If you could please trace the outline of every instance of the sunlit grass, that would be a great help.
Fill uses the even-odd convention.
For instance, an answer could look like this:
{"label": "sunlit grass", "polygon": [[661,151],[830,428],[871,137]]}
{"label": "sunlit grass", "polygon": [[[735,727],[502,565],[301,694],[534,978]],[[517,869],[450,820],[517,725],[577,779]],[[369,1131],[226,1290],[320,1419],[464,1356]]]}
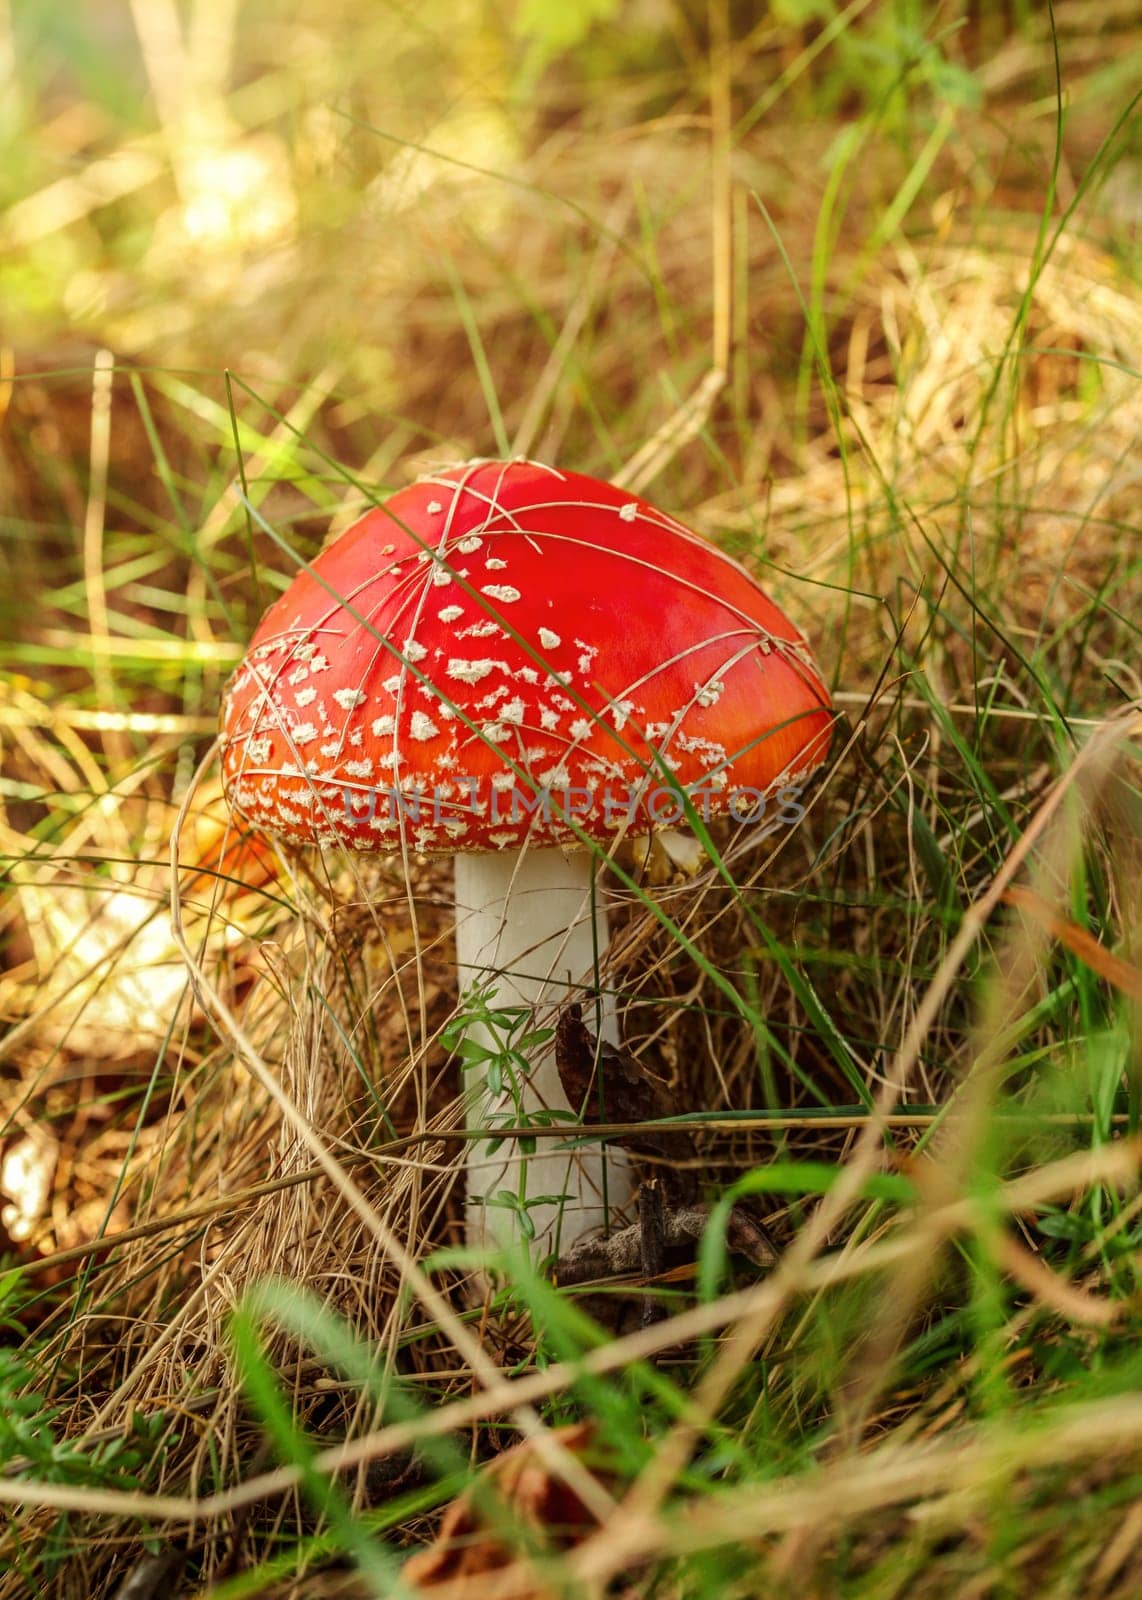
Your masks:
{"label": "sunlit grass", "polygon": [[[432,0],[413,15],[347,0],[80,6],[13,0],[0,8],[0,584],[1,906],[0,1173],[6,1357],[0,1364],[0,1596],[113,1596],[148,1547],[175,1550],[187,1595],[396,1593],[394,1572],[483,1460],[537,1428],[594,1419],[602,1450],[579,1489],[606,1510],[588,1536],[553,1554],[493,1485],[481,1503],[498,1540],[566,1593],[620,1579],[647,1595],[1137,1592],[1139,569],[1134,463],[1142,414],[1132,7],[938,11],[916,4],[776,5],[747,23],[724,7],[577,7],[513,9]],[[657,850],[623,857],[611,886],[619,930],[608,978],[622,999],[624,1038],[687,1120],[713,1213],[701,1246],[660,1283],[611,1282],[585,1303],[520,1263],[492,1306],[468,1304],[455,1181],[464,1164],[464,1117],[444,1040],[458,1012],[445,867],[291,859],[228,824],[208,752],[222,687],[260,613],[329,534],[432,462],[518,450],[637,486],[753,568],[811,637],[845,718],[806,821],[763,847],[718,830],[693,880]],[[755,1207],[781,1255],[767,1274],[727,1246],[733,1200]],[[178,850],[181,948],[169,925],[171,832]],[[676,1320],[638,1325],[650,1300]]]}

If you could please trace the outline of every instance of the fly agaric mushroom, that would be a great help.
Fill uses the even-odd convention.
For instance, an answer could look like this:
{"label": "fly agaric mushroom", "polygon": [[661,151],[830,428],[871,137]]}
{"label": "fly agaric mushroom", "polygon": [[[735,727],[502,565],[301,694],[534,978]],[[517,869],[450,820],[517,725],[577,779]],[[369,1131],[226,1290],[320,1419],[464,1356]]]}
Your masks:
{"label": "fly agaric mushroom", "polygon": [[[832,723],[829,697],[803,637],[740,565],[638,496],[599,480],[529,462],[480,461],[433,472],[366,514],[318,556],[266,613],[225,693],[221,724],[223,783],[232,808],[254,825],[297,844],[454,856],[458,969],[465,981],[492,980],[496,1007],[524,1007],[543,1015],[597,971],[608,929],[595,874],[601,844],[616,835],[643,836],[679,819],[683,790],[704,816],[752,816],[776,788],[799,784],[824,760]],[[543,1151],[527,1159],[527,1196],[563,1196],[560,1202],[522,1203],[542,1248],[566,1247],[604,1220],[604,1193],[615,1206],[630,1194],[625,1155],[611,1155],[605,1185],[602,1153]],[[472,1147],[468,1159],[469,1237],[477,1245],[519,1239],[521,1220],[488,1204],[506,1186],[518,1194],[518,1160]],[[550,1048],[539,1051],[523,1089],[522,1112],[568,1109]],[[506,1089],[477,1094],[476,1121],[518,1120]],[[604,1014],[601,1033],[615,1041],[614,1023]]]}

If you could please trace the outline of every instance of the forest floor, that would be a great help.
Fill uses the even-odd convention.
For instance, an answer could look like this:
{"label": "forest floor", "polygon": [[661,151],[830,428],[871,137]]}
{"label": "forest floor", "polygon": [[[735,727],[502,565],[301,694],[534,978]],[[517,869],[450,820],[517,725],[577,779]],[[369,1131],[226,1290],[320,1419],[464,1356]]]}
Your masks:
{"label": "forest floor", "polygon": [[[0,868],[0,1600],[300,1599],[423,1592],[492,1596],[1131,1596],[1142,1592],[1142,1411],[1139,1003],[1142,999],[1138,476],[1142,319],[1135,7],[889,4],[611,5],[428,0],[411,13],[347,0],[131,0],[118,8],[0,3]],[[694,872],[656,845],[621,855],[608,966],[626,1048],[677,1117],[710,1219],[663,1269],[572,1288],[525,1262],[492,1294],[462,1250],[464,1146],[448,863],[290,854],[227,823],[213,742],[223,686],[267,601],[362,508],[442,462],[522,454],[623,482],[743,561],[809,636],[839,712],[830,761],[796,825],[763,837],[719,824]]]}

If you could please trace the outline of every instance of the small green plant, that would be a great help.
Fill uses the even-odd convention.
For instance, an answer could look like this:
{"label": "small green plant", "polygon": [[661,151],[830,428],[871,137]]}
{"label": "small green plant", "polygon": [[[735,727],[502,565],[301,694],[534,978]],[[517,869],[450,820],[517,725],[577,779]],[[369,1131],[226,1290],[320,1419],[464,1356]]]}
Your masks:
{"label": "small green plant", "polygon": [[[153,1458],[162,1428],[137,1413],[132,1416],[129,1433],[89,1448],[65,1436],[60,1423],[68,1408],[50,1399],[34,1360],[21,1348],[0,1344],[0,1475],[24,1478],[43,1484],[128,1489],[140,1487],[140,1469]],[[69,1553],[68,1512],[62,1512],[54,1523],[41,1555],[44,1571],[50,1575]],[[0,1331],[22,1338],[24,1330],[13,1312],[19,1289],[19,1274],[15,1272],[0,1280]]]}
{"label": "small green plant", "polygon": [[[486,1093],[498,1099],[506,1093],[511,1105],[488,1116],[489,1129],[552,1129],[562,1124],[577,1125],[575,1114],[557,1109],[527,1107],[523,1087],[532,1068],[526,1052],[542,1049],[555,1036],[552,1028],[531,1028],[532,1011],[528,1006],[493,1005],[498,990],[487,983],[470,986],[463,994],[460,1012],[443,1032],[443,1043],[462,1060],[465,1073],[481,1071]],[[537,1139],[523,1134],[517,1138],[522,1157],[515,1189],[502,1188],[493,1195],[471,1199],[471,1203],[513,1212],[522,1237],[531,1242],[537,1233],[530,1211],[541,1205],[563,1206],[567,1194],[528,1194],[528,1157],[536,1153]],[[506,1141],[492,1132],[487,1141],[487,1154],[494,1154]],[[487,1044],[472,1036],[478,1032]]]}

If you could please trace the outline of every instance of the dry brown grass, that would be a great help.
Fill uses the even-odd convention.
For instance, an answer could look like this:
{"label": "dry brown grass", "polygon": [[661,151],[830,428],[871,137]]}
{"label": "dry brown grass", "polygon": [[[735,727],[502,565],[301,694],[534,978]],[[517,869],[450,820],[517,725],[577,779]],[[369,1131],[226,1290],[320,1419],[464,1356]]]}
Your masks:
{"label": "dry brown grass", "polygon": [[[1075,4],[1056,12],[1074,112],[1066,124],[1053,217],[1077,209],[1043,264],[1038,221],[1052,160],[1051,47],[1039,20],[987,42],[994,19],[973,15],[962,53],[984,97],[981,113],[953,107],[913,211],[886,224],[922,148],[917,125],[867,122],[867,147],[844,177],[836,237],[817,241],[827,150],[861,110],[814,70],[731,149],[707,95],[705,26],[678,11],[670,62],[591,94],[556,64],[532,119],[489,91],[509,47],[485,20],[471,62],[453,47],[436,76],[420,53],[443,27],[440,7],[401,49],[395,70],[436,82],[447,104],[435,124],[351,73],[299,5],[293,55],[216,83],[227,107],[210,159],[252,164],[266,205],[212,220],[159,35],[145,54],[158,127],[133,137],[81,95],[42,110],[50,146],[69,170],[16,198],[0,232],[45,277],[56,240],[72,326],[29,309],[0,396],[0,508],[15,534],[5,560],[14,666],[0,684],[5,779],[0,835],[12,887],[0,915],[4,1154],[21,1142],[49,1180],[12,1223],[15,1250],[49,1291],[25,1313],[67,1437],[90,1451],[147,1415],[160,1434],[143,1490],[189,1506],[269,1467],[235,1373],[228,1318],[247,1290],[271,1274],[306,1285],[428,1397],[428,1414],[492,1386],[463,1341],[467,1328],[496,1374],[527,1367],[534,1331],[523,1313],[472,1317],[460,1268],[433,1275],[461,1329],[441,1321],[417,1263],[459,1239],[462,1106],[440,1031],[455,1012],[447,868],[274,859],[221,831],[213,770],[198,773],[222,683],[259,604],[248,564],[289,574],[279,547],[244,518],[220,367],[235,369],[246,487],[263,516],[307,554],[363,502],[353,484],[395,483],[432,460],[512,448],[649,485],[651,495],[745,559],[810,633],[846,717],[835,763],[803,825],[763,844],[719,835],[736,885],[628,857],[647,893],[767,1020],[766,1046],[636,894],[616,891],[613,965],[627,1043],[685,1109],[785,1109],[788,1126],[702,1128],[695,1137],[712,1191],[778,1156],[910,1171],[926,1116],[873,1150],[861,1116],[813,1122],[813,1105],[942,1105],[975,1082],[984,1120],[1000,1095],[977,1005],[987,973],[1009,974],[986,1014],[1042,1120],[1004,1158],[1033,1169],[1069,1147],[1026,1065],[1038,1049],[1058,1072],[1077,1000],[1037,1015],[1065,980],[1036,932],[999,915],[956,935],[1063,790],[1083,797],[1028,862],[1059,912],[1084,915],[1092,879],[1098,937],[1137,962],[1137,848],[1130,819],[1129,705],[1142,699],[1132,641],[1142,296],[1128,269],[1130,158],[1086,178],[1109,121],[1097,88],[1138,36],[1128,7],[1109,42]],[[860,1212],[772,1202],[767,1221],[791,1268],[705,1399],[732,1427],[745,1356],[762,1358],[783,1406],[814,1414],[864,1394],[854,1446],[812,1479],[792,1465],[720,1593],[829,1589],[842,1567],[849,1594],[990,1592],[1133,1593],[1137,1513],[1121,1506],[1138,1434],[1092,1410],[1050,1448],[989,1434],[969,1406],[972,1357],[898,1387],[894,1359],[905,1336],[963,1298],[953,1265],[886,1261],[897,1311],[871,1293],[830,1301],[828,1264],[892,1240],[895,1226]],[[597,1584],[632,1560],[672,1559],[663,1593],[704,1593],[688,1552],[736,1543],[737,1502],[708,1503],[683,1476],[684,1522],[661,1519],[651,1495],[584,1550],[576,1575]],[[34,1498],[0,1536],[0,1596],[111,1597],[140,1551],[134,1522],[91,1515],[72,1523],[76,1551],[33,1591],[13,1552],[33,1560],[57,1513]],[[168,1525],[191,1552],[196,1594],[314,1523],[301,1495],[278,1485],[254,1505]],[[376,1404],[284,1334],[269,1343],[297,1417],[328,1445],[378,1429]],[[1070,1339],[1084,1296],[1100,1303],[1114,1275],[1101,1247],[1030,1337],[1043,1289],[1003,1258],[1025,1298],[995,1341],[1019,1382],[1043,1378],[1043,1343]],[[772,23],[732,35],[735,118],[811,41]],[[96,239],[110,182],[153,242],[141,264]],[[181,805],[179,897],[196,983],[169,931],[167,842]],[[987,1500],[998,1477],[1029,1531],[1013,1555],[998,1554]],[[369,60],[390,47],[390,21],[329,5]],[[357,1592],[330,1573],[265,1583],[267,1598]],[[102,425],[95,347],[144,372],[137,391],[117,373]],[[475,1419],[507,1415],[508,1392],[453,1427],[475,1456],[494,1445]],[[382,1503],[392,1485],[365,1459],[345,1479],[358,1504]],[[814,374],[805,305],[825,316],[828,385]],[[933,1207],[956,1204],[971,1184],[923,1167]],[[658,1495],[672,1493],[690,1447],[671,1432]],[[1091,740],[1104,753],[1093,790],[1067,779]],[[466,307],[488,358],[498,420],[463,328]],[[826,1037],[775,946],[823,1003],[837,1036]],[[883,1347],[880,1377],[850,1357],[858,1328]],[[127,1242],[59,1262],[43,1259],[124,1232]],[[424,1537],[426,1516],[409,1514],[401,1538]],[[1064,1527],[1060,1498],[1086,1509]]]}

